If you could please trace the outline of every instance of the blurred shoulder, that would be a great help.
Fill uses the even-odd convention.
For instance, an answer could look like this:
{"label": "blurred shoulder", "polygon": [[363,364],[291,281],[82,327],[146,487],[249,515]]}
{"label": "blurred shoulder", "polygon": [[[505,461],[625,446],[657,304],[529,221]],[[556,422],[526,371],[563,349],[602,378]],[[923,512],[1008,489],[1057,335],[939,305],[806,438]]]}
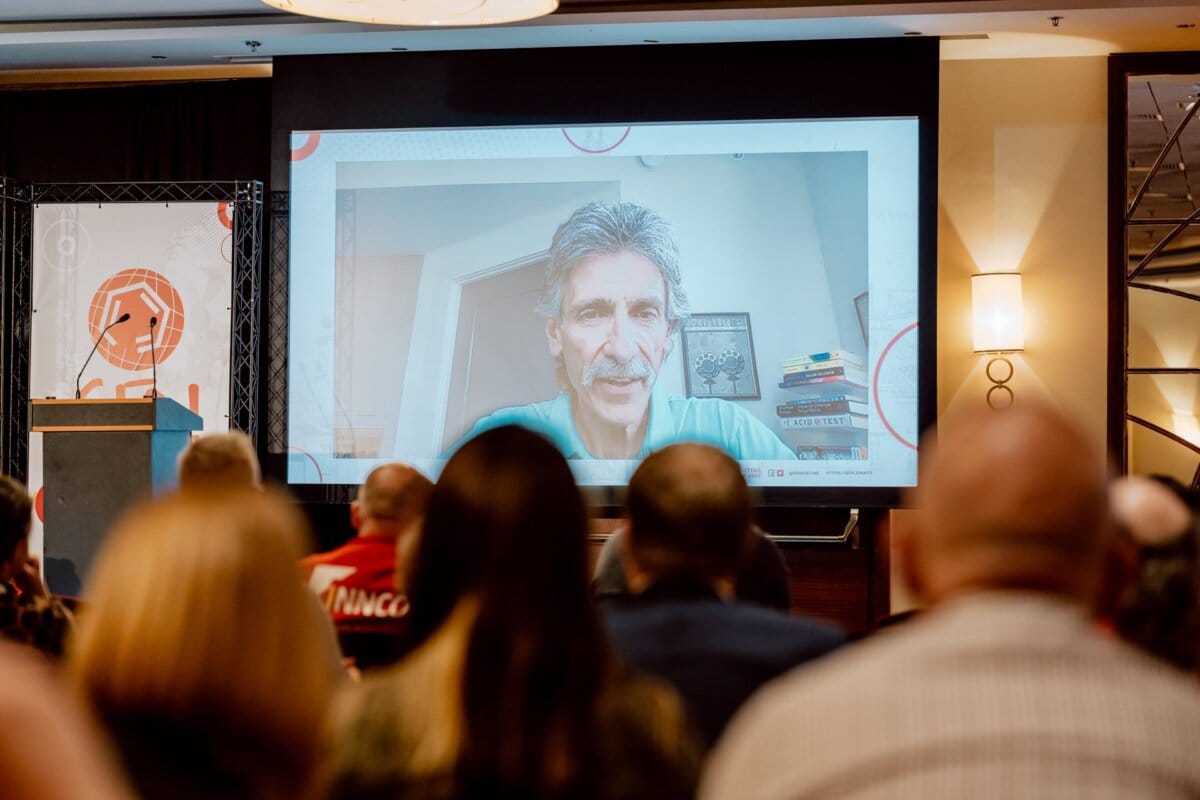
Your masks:
{"label": "blurred shoulder", "polygon": [[622,671],[602,695],[598,711],[597,742],[597,775],[603,780],[597,798],[654,797],[663,800],[684,800],[693,797],[700,773],[701,751],[681,698],[674,689],[662,681],[638,674]]}

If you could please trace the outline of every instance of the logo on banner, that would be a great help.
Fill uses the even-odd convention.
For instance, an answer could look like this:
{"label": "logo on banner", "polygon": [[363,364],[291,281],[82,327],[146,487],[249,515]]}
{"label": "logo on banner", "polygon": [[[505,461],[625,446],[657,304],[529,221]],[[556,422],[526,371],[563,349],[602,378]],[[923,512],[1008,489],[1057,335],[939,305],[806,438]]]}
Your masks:
{"label": "logo on banner", "polygon": [[99,344],[98,352],[106,361],[121,369],[134,371],[151,367],[150,318],[157,317],[157,325],[153,328],[155,356],[158,363],[166,361],[180,343],[185,319],[183,306],[179,293],[166,277],[150,269],[134,268],[119,271],[104,281],[93,296],[88,313],[88,323],[93,339],[108,325],[127,312],[131,315],[128,321],[109,330]]}

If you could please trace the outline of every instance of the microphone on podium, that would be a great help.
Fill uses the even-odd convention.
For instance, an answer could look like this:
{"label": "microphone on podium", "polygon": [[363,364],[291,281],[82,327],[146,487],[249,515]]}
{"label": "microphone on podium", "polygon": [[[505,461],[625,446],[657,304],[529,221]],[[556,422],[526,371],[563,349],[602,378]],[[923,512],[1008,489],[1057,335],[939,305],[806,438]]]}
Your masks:
{"label": "microphone on podium", "polygon": [[75,398],[80,400],[81,396],[80,383],[81,377],[103,338],[112,327],[125,322],[132,317],[127,311],[117,319],[107,325],[96,339],[92,349],[80,370],[76,379],[76,387]]}
{"label": "microphone on podium", "polygon": [[156,361],[154,337],[154,330],[158,322],[157,316],[151,316],[149,323],[150,333],[150,349],[152,368],[152,388],[151,397],[156,399],[158,397],[157,390]]}

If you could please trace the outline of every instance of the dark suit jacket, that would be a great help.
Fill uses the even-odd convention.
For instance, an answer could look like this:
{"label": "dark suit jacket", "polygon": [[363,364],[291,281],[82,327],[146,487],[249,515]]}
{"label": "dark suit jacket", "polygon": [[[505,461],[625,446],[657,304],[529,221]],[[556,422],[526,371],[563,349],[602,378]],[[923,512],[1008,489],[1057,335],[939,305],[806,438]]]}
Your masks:
{"label": "dark suit jacket", "polygon": [[843,632],[832,625],[785,614],[748,603],[723,601],[706,585],[684,581],[659,583],[641,594],[616,601],[605,607],[605,618],[616,650],[630,666],[669,681],[681,694],[706,747],[712,746],[738,707],[763,684],[802,663],[831,651],[846,641]]}

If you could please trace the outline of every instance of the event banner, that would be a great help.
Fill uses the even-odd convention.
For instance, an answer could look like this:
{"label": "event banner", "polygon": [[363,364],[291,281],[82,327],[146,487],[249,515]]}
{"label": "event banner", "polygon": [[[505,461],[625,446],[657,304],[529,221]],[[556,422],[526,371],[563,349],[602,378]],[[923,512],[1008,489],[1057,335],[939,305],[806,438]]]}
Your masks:
{"label": "event banner", "polygon": [[[205,432],[228,430],[233,226],[231,211],[225,203],[40,204],[35,210],[32,279],[33,303],[30,398],[73,398],[77,390],[86,399],[138,398],[151,395],[156,362],[158,396],[176,400],[203,418]],[[41,434],[30,433],[29,487],[37,502],[30,552],[41,557],[43,504]],[[96,351],[84,370],[84,364],[95,344]]]}

